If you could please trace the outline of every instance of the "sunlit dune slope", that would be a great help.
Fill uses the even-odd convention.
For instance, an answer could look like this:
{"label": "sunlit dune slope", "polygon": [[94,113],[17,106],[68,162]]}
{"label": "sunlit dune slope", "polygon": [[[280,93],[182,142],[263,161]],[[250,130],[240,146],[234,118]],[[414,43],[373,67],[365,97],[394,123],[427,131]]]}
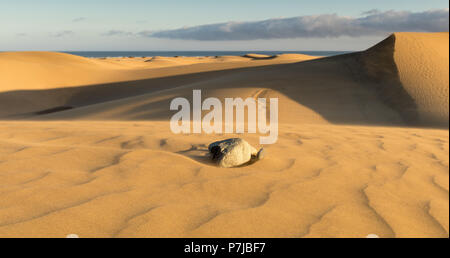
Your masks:
{"label": "sunlit dune slope", "polygon": [[439,124],[448,126],[449,120],[449,33],[395,33],[396,47],[394,54],[394,59],[398,69],[400,80],[406,91],[410,94],[417,106],[421,123]]}
{"label": "sunlit dune slope", "polygon": [[219,169],[206,157],[207,145],[213,141],[227,137],[242,137],[258,147],[258,134],[237,135],[177,135],[170,133],[168,122],[96,122],[92,121],[52,122],[0,122],[0,237],[52,237],[63,238],[70,234],[78,234],[81,238],[92,237],[364,237],[373,233],[381,237],[448,237],[449,217],[448,131],[412,128],[281,124],[278,143],[266,147],[266,158],[252,165],[231,169]]}

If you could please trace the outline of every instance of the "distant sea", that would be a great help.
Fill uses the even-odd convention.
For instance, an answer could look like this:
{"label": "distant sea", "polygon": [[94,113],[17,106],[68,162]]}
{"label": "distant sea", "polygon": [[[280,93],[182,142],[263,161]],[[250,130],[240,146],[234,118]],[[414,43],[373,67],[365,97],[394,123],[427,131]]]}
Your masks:
{"label": "distant sea", "polygon": [[267,55],[272,55],[294,53],[304,54],[308,55],[317,56],[329,56],[338,55],[342,54],[349,53],[349,51],[65,51],[62,53],[67,53],[80,56],[87,57],[101,58],[104,57],[145,57],[162,56],[166,57],[183,56],[189,57],[204,56],[241,56],[249,53]]}

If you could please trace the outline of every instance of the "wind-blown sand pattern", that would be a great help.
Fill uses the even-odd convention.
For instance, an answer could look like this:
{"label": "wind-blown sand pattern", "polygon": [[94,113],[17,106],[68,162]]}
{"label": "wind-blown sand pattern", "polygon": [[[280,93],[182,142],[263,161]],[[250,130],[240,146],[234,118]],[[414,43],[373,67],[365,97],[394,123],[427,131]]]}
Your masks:
{"label": "wind-blown sand pattern", "polygon": [[[84,237],[365,237],[370,234],[386,237],[449,237],[448,33],[397,33],[365,52],[326,58],[311,57],[302,55],[223,57],[123,58],[91,59],[56,53],[0,53],[0,140],[0,237],[64,237],[70,233]],[[217,168],[206,156],[208,143],[225,138],[242,137],[258,148],[259,134],[175,135],[170,132],[168,121],[173,113],[168,109],[172,98],[181,96],[192,99],[192,89],[202,89],[203,97],[279,97],[279,142],[265,147],[266,158],[249,166],[230,169]]]}

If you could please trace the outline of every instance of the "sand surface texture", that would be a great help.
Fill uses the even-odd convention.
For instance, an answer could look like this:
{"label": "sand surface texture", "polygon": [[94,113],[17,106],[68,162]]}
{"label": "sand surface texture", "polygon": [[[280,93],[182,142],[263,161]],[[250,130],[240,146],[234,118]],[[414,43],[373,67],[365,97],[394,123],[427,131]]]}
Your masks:
{"label": "sand surface texture", "polygon": [[[449,96],[448,33],[397,33],[367,51],[326,58],[297,55],[264,56],[251,54],[241,57],[163,57],[91,59],[57,53],[36,52],[0,53],[0,194],[0,237],[64,237],[72,233],[84,237],[365,237],[370,234],[386,237],[449,237]],[[178,96],[192,100],[192,89],[202,89],[202,97],[279,98],[279,138],[277,144],[265,146],[266,158],[249,166],[230,169],[217,168],[206,156],[208,143],[227,138],[242,137],[259,150],[259,134],[200,134],[176,135],[171,132],[168,121],[175,112],[169,110],[170,101]]]}

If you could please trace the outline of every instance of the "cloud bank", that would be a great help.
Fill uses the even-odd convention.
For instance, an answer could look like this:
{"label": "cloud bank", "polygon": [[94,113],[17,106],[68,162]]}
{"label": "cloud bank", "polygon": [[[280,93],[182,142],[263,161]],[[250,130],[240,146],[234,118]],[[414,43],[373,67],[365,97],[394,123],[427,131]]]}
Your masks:
{"label": "cloud bank", "polygon": [[262,21],[250,22],[232,22],[197,26],[178,29],[153,32],[140,32],[138,35],[157,38],[176,39],[199,40],[205,41],[226,40],[246,40],[269,39],[310,38],[330,38],[345,36],[354,37],[384,35],[388,33],[403,31],[404,32],[440,32],[449,30],[449,9],[441,9],[421,12],[397,11],[390,11],[382,12],[375,10],[371,10],[356,18],[339,16],[335,14],[328,14],[312,16],[305,16],[290,18],[271,19]]}

